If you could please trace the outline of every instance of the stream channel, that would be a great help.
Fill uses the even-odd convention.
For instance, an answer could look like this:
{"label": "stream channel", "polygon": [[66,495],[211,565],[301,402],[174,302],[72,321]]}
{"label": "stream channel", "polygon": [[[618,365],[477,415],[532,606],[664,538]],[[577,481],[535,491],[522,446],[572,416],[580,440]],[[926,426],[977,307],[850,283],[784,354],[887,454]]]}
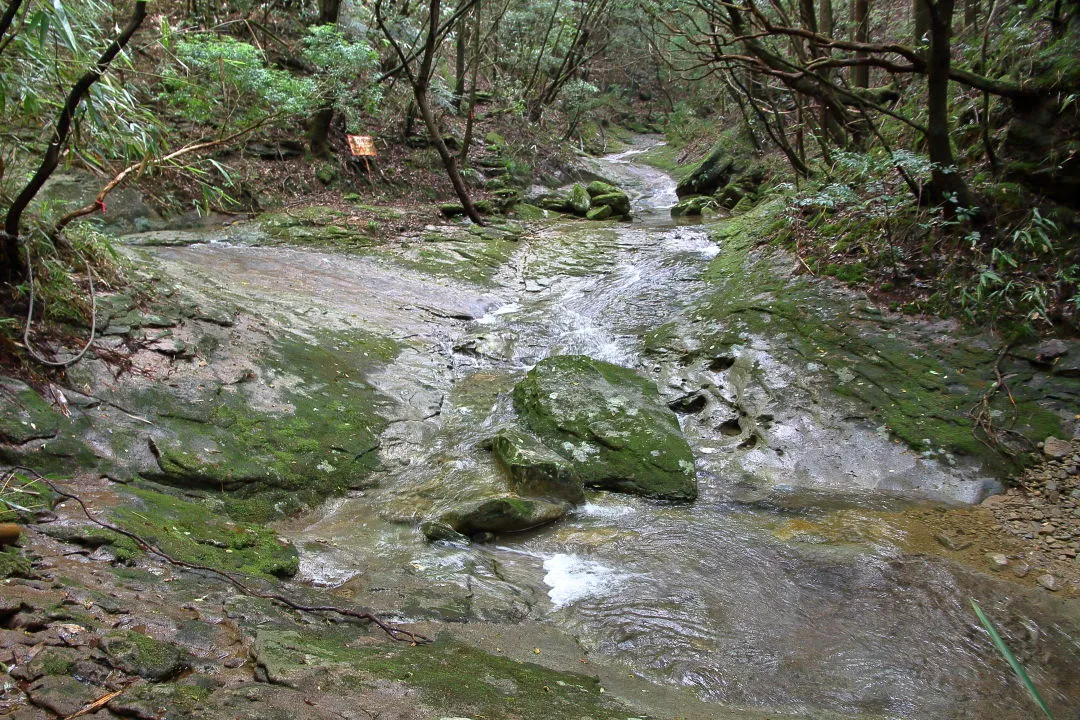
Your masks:
{"label": "stream channel", "polygon": [[[525,235],[484,285],[429,276],[403,250],[395,259],[221,243],[154,250],[158,259],[243,289],[245,302],[300,328],[297,317],[342,331],[354,326],[392,328],[404,349],[371,381],[387,400],[377,487],[329,502],[279,528],[302,551],[299,580],[408,620],[440,622],[546,652],[545,632],[572,639],[581,655],[619,668],[648,685],[684,688],[697,697],[694,708],[666,708],[671,717],[708,717],[708,707],[773,711],[807,717],[1033,718],[1037,711],[975,620],[968,599],[975,596],[1005,627],[1034,678],[1058,708],[1080,697],[1075,671],[1080,664],[1075,604],[925,552],[902,548],[907,511],[942,502],[977,502],[996,487],[995,481],[950,455],[911,452],[831,390],[838,380],[791,345],[789,332],[752,329],[720,356],[703,351],[697,305],[711,291],[702,274],[725,245],[706,225],[673,223],[674,183],[666,174],[633,161],[640,148],[598,160],[602,172],[635,194],[633,223],[557,222]],[[445,505],[480,492],[497,472],[485,442],[515,419],[507,391],[540,359],[557,354],[583,354],[636,369],[655,379],[665,400],[681,405],[680,423],[695,452],[700,498],[692,504],[669,504],[600,491],[554,525],[473,544],[427,543],[417,525]],[[647,339],[661,328],[679,340],[658,351]],[[830,289],[834,303],[867,305],[865,298]],[[912,337],[947,331],[924,325]]]}

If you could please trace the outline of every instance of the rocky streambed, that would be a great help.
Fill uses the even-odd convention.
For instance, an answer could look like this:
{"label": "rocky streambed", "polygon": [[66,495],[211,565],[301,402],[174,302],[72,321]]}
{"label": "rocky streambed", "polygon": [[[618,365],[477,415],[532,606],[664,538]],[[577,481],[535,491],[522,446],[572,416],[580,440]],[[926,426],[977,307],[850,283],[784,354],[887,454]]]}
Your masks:
{"label": "rocky streambed", "polygon": [[[3,381],[2,461],[48,474],[83,499],[94,515],[156,545],[176,560],[228,571],[256,593],[150,555],[132,538],[90,523],[74,501],[61,502],[28,470],[4,473],[6,513],[24,524],[23,549],[3,551],[2,709],[16,717],[63,717],[91,706],[90,717],[709,718],[802,717],[1027,718],[1034,708],[972,614],[969,597],[982,603],[1056,711],[1077,703],[1080,624],[1069,523],[1076,523],[1069,452],[1031,483],[1050,507],[1037,518],[992,495],[1012,468],[988,437],[972,432],[971,409],[1024,453],[1049,436],[1073,437],[1080,382],[1073,371],[1080,347],[1014,348],[1001,356],[990,338],[966,335],[949,323],[913,322],[881,311],[863,297],[795,273],[791,259],[760,243],[772,223],[783,222],[776,201],[706,224],[672,224],[673,181],[635,160],[634,150],[602,161],[598,171],[633,196],[634,221],[553,220],[479,228],[445,223],[380,246],[354,239],[340,214],[307,211],[211,231],[133,235],[127,247],[159,298],[149,305],[127,295],[106,299],[97,354],[40,397],[15,381]],[[265,598],[283,592],[300,604],[361,608],[437,641],[416,648],[339,615],[289,610]],[[987,392],[999,372],[1008,377],[1011,396]]]}

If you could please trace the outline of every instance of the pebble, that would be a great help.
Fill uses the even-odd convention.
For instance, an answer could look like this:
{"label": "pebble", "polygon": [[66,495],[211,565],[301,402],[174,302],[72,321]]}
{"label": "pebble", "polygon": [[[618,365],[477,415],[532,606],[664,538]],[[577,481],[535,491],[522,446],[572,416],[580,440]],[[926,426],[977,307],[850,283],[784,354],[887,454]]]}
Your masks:
{"label": "pebble", "polygon": [[934,537],[939,543],[947,549],[954,551],[960,551],[970,547],[971,543],[968,541],[957,539],[945,533],[939,533]]}
{"label": "pebble", "polygon": [[1052,436],[1046,438],[1043,444],[1043,452],[1049,457],[1059,459],[1067,457],[1072,451],[1072,445],[1068,442]]}
{"label": "pebble", "polygon": [[1016,577],[1021,578],[1025,577],[1029,573],[1031,569],[1030,565],[1026,563],[1022,563],[1014,568],[1013,572]]}
{"label": "pebble", "polygon": [[1047,573],[1039,576],[1036,580],[1041,586],[1050,591],[1056,591],[1058,588],[1057,579],[1051,574]]}
{"label": "pebble", "polygon": [[998,553],[988,553],[986,556],[992,570],[997,571],[1001,570],[1009,565],[1008,559],[1004,554]]}

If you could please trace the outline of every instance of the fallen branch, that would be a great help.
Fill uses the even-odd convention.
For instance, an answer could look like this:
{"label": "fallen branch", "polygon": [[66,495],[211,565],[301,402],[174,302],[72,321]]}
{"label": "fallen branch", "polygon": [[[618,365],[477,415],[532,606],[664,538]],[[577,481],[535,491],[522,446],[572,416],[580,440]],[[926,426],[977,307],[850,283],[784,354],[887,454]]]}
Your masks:
{"label": "fallen branch", "polygon": [[65,716],[64,720],[72,720],[96,711],[127,690],[127,686],[118,690],[107,693],[98,698],[81,709],[69,715]]}
{"label": "fallen branch", "polygon": [[[1002,452],[1011,457],[1015,457],[1018,453],[1001,441],[1000,436],[1007,434],[1021,439],[1034,450],[1036,445],[1030,438],[1013,429],[1018,417],[1018,407],[1007,381],[1008,377],[1001,372],[1001,363],[1008,353],[1011,345],[1005,344],[999,350],[993,368],[995,380],[977,403],[968,411],[968,416],[974,423],[972,430],[974,437],[993,451]],[[995,427],[991,410],[991,403],[1000,391],[1005,392],[1012,409],[1012,415],[1007,427]]]}
{"label": "fallen branch", "polygon": [[297,611],[319,613],[333,613],[360,620],[367,621],[377,626],[395,641],[408,642],[415,645],[432,643],[432,639],[386,622],[370,612],[330,605],[311,606],[299,603],[279,593],[260,591],[243,582],[231,574],[216,568],[189,562],[174,558],[137,534],[96,518],[81,498],[63,490],[35,470],[24,466],[16,466],[15,469],[31,473],[59,496],[76,502],[88,520],[98,526],[124,536],[132,540],[144,551],[161,558],[171,565],[191,570],[205,572],[221,578],[244,594],[253,597],[266,599]]}

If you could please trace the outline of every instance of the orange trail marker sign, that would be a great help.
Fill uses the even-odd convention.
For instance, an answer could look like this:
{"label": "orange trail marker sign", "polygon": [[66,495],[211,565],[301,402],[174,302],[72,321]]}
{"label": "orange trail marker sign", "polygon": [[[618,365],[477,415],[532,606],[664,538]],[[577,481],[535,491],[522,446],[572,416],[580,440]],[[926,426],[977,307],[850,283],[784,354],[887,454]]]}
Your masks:
{"label": "orange trail marker sign", "polygon": [[376,157],[377,153],[374,143],[374,138],[370,136],[347,135],[347,139],[352,156],[357,157]]}

